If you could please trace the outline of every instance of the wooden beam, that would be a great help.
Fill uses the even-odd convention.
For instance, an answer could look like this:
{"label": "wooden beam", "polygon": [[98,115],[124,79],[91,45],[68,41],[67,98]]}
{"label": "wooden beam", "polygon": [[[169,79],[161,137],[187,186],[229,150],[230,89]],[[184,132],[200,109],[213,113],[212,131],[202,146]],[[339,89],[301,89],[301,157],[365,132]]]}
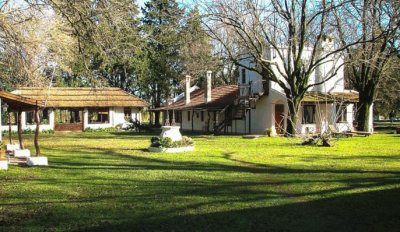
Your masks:
{"label": "wooden beam", "polygon": [[18,112],[18,137],[20,148],[20,149],[24,149],[23,141],[22,136],[22,111],[23,113],[22,109],[19,109]]}
{"label": "wooden beam", "polygon": [[194,116],[193,118],[194,114],[194,112],[192,109],[191,120],[192,132],[194,132],[194,124],[193,120]]}
{"label": "wooden beam", "polygon": [[13,144],[12,139],[12,132],[11,117],[11,112],[9,108],[7,111],[8,115],[8,119],[9,133],[9,140],[10,144]]}
{"label": "wooden beam", "polygon": [[39,108],[38,106],[35,110],[34,115],[35,113],[35,118],[36,128],[35,132],[34,143],[36,154],[36,156],[39,156],[40,154],[40,149],[38,141],[39,137],[40,125],[40,121]]}

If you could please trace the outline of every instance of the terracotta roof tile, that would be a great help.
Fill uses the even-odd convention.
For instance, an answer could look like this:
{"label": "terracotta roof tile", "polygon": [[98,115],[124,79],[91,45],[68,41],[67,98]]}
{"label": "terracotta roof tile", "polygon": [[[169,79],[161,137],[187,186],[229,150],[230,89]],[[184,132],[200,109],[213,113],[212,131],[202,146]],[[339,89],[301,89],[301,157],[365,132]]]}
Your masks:
{"label": "terracotta roof tile", "polygon": [[207,103],[205,101],[205,90],[203,89],[193,91],[190,95],[191,101],[189,104],[185,104],[185,98],[180,99],[167,107],[161,107],[152,110],[161,110],[174,109],[178,110],[187,109],[221,109],[228,105],[231,105],[239,94],[239,85],[225,85],[223,86],[219,86],[212,89],[211,94],[211,101]]}

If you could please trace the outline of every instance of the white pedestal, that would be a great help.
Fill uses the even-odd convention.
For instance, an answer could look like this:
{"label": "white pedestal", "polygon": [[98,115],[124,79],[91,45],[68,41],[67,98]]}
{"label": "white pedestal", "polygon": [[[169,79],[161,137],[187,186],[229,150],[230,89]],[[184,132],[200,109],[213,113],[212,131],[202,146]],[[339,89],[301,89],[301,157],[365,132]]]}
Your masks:
{"label": "white pedestal", "polygon": [[8,170],[8,164],[7,160],[0,160],[0,170]]}
{"label": "white pedestal", "polygon": [[14,151],[20,149],[20,148],[19,144],[7,144],[6,146],[6,150],[9,151]]}
{"label": "white pedestal", "polygon": [[31,156],[30,151],[31,150],[25,149],[21,150],[14,150],[14,157],[19,158],[24,158],[29,157]]}
{"label": "white pedestal", "polygon": [[38,156],[40,157],[29,157],[27,160],[27,165],[30,166],[48,166],[48,161],[47,157],[43,156]]}
{"label": "white pedestal", "polygon": [[162,139],[168,137],[169,139],[170,137],[172,141],[178,141],[182,140],[182,136],[179,130],[181,128],[178,126],[162,126],[162,131],[160,135],[161,140]]}

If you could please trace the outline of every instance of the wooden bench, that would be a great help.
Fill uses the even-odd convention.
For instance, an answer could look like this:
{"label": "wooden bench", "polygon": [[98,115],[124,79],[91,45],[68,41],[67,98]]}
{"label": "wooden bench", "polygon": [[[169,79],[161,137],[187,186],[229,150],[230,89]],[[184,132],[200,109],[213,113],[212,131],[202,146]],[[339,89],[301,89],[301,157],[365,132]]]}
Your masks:
{"label": "wooden bench", "polygon": [[334,126],[333,125],[329,125],[329,129],[333,137],[342,136],[348,137],[352,137],[353,135],[353,133],[349,132],[338,132]]}
{"label": "wooden bench", "polygon": [[352,131],[349,133],[352,133],[358,135],[362,135],[366,137],[370,136],[372,133],[373,132],[359,131]]}

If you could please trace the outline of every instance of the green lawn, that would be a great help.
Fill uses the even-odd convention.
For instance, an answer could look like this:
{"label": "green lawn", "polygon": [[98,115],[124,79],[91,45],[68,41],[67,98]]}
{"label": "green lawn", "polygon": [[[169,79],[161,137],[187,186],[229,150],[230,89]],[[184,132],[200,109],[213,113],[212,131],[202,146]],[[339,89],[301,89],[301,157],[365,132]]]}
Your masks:
{"label": "green lawn", "polygon": [[[116,134],[72,133],[67,134],[43,135],[41,142],[43,152],[49,159],[50,166],[29,168],[13,166],[7,171],[0,171],[0,231],[67,231],[280,231],[400,231],[400,135],[381,134],[366,137],[336,140],[334,148],[298,146],[299,141],[285,138],[263,138],[248,140],[237,137],[227,137],[195,136],[196,152],[180,154],[152,153],[145,152],[150,136],[144,135]],[[31,136],[26,136],[28,147],[33,148]]]}

